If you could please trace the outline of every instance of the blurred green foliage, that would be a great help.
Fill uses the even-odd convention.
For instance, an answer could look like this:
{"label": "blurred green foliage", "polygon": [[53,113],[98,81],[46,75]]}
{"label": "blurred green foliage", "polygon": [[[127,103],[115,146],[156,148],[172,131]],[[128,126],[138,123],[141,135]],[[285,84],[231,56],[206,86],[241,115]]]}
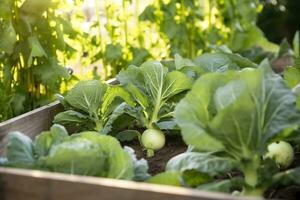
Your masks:
{"label": "blurred green foliage", "polygon": [[[70,76],[66,68],[62,65],[74,51],[65,41],[65,37],[74,37],[74,33],[68,20],[65,16],[58,14],[57,9],[60,5],[59,1],[46,0],[42,1],[36,0],[3,0],[0,4],[0,75],[1,79],[0,84],[1,97],[0,112],[0,121],[30,110],[33,108],[40,106],[52,100],[55,93],[59,92],[63,81],[69,79]],[[60,60],[58,58],[58,54],[63,54],[65,58]]]}
{"label": "blurred green foliage", "polygon": [[177,53],[185,57],[194,58],[205,52],[211,51],[215,46],[222,45],[227,45],[233,52],[242,52],[258,46],[264,51],[276,52],[279,48],[266,40],[262,32],[256,25],[257,16],[263,7],[259,0],[232,0],[228,1],[222,0],[151,0],[146,2],[139,0],[123,0],[115,1],[109,0],[101,1],[93,0],[91,5],[85,7],[96,9],[93,11],[94,17],[90,22],[85,41],[88,41],[85,46],[87,53],[86,59],[83,59],[86,65],[97,63],[98,65],[103,66],[103,75],[105,79],[113,77],[123,68],[131,64],[138,65],[147,59],[168,59],[173,57]]}
{"label": "blurred green foliage", "polygon": [[276,52],[279,48],[266,40],[262,32],[256,25],[257,15],[264,8],[260,0],[151,0],[147,1],[135,0],[52,0],[2,0],[0,6],[0,121],[17,115],[47,103],[54,99],[54,94],[63,92],[70,83],[70,79],[76,81],[76,77],[70,75],[66,66],[71,66],[76,76],[82,79],[92,78],[105,80],[115,76],[122,69],[131,64],[139,65],[146,60],[151,59],[161,60],[171,58],[177,53],[185,57],[194,58],[204,52],[208,52],[220,45],[226,45],[234,52],[239,52],[257,62],[264,58],[256,55],[265,55],[265,51]]}

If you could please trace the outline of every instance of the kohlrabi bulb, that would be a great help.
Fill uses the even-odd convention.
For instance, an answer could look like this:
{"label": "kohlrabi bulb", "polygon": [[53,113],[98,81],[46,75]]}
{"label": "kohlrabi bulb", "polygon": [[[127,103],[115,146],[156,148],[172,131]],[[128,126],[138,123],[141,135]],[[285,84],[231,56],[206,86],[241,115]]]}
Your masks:
{"label": "kohlrabi bulb", "polygon": [[291,165],[292,162],[294,158],[294,154],[293,147],[288,143],[284,141],[276,141],[278,142],[274,142],[268,145],[267,149],[268,151],[265,157],[265,158],[269,158],[274,159],[277,164],[282,168],[286,168]]}

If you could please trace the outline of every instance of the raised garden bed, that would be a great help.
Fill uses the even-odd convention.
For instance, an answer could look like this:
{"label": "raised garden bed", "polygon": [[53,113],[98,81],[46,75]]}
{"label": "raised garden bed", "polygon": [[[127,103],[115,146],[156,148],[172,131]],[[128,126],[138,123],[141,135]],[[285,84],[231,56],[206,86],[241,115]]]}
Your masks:
{"label": "raised garden bed", "polygon": [[[263,63],[260,69],[247,68],[238,72],[218,73],[210,73],[198,79],[192,88],[192,76],[196,69],[191,68],[183,73],[170,68],[170,72],[156,61],[147,63],[140,68],[132,67],[118,75],[121,85],[111,86],[95,81],[82,81],[72,88],[65,97],[59,96],[61,103],[56,102],[0,124],[1,143],[0,151],[3,156],[7,141],[5,137],[10,131],[19,131],[23,133],[12,133],[8,139],[6,157],[0,160],[3,166],[36,169],[74,174],[86,174],[93,176],[151,182],[152,183],[190,187],[198,190],[133,182],[73,175],[68,175],[30,170],[24,170],[0,168],[3,194],[8,198],[17,199],[14,195],[20,194],[23,200],[24,192],[30,196],[41,195],[51,199],[60,184],[63,191],[58,191],[57,195],[71,195],[69,184],[85,184],[74,193],[76,197],[92,199],[101,193],[109,199],[123,198],[138,199],[148,193],[147,199],[164,199],[168,198],[183,199],[249,199],[245,197],[230,196],[225,194],[201,191],[207,189],[215,191],[233,192],[238,194],[263,196],[270,198],[296,199],[299,188],[296,184],[299,170],[296,158],[284,166],[272,158],[267,158],[268,144],[279,144],[278,140],[257,142],[265,132],[271,135],[268,123],[281,123],[285,126],[297,125],[297,121],[291,119],[298,116],[292,91],[286,87],[281,77],[270,73],[268,66]],[[271,117],[263,129],[259,126],[254,129],[252,125],[262,125],[252,121],[264,119],[260,111],[267,112],[263,106],[267,106],[267,111],[280,113],[278,122]],[[148,130],[159,138],[164,144],[160,147],[148,146],[142,138]],[[233,116],[230,112],[218,115],[225,108],[235,109],[235,107],[225,107],[234,103],[243,103]],[[212,124],[200,116],[204,113],[220,119],[221,123]],[[290,107],[284,109],[292,111],[290,116],[281,117],[286,114],[280,103],[287,98],[291,99],[287,103]],[[33,184],[43,185],[40,191],[27,189],[26,179]],[[268,84],[256,85],[252,88],[252,81],[247,76],[258,78]],[[17,179],[25,186],[20,189],[11,187]],[[209,99],[214,102],[201,102],[210,94],[221,95]],[[211,139],[203,137],[204,130],[210,134],[217,134]],[[293,157],[294,153],[291,145],[283,142]],[[147,172],[146,161],[139,158],[144,158],[148,161],[151,178]],[[273,95],[270,102],[263,97],[266,95]],[[259,150],[258,146],[261,142],[266,152]],[[100,187],[96,193],[89,190],[94,187]],[[144,73],[144,81],[136,80]],[[215,82],[218,88],[209,89]],[[176,95],[189,89],[187,94]],[[279,92],[284,91],[277,103]],[[125,146],[130,146],[123,149],[117,139]],[[205,148],[211,151],[201,151],[203,144]],[[107,83],[114,85],[116,81],[112,80]],[[135,150],[136,158],[129,147]],[[286,187],[280,185],[282,179]],[[250,62],[252,68],[258,67]],[[211,81],[220,79],[221,83]],[[273,93],[267,94],[271,87]],[[230,97],[228,103],[228,93],[235,98]],[[133,187],[123,188],[125,184]],[[245,101],[236,101],[243,97]],[[141,178],[135,178],[136,172]],[[62,188],[64,184],[68,185],[66,189]],[[286,168],[290,165],[296,169]],[[242,88],[234,84],[242,84]],[[246,140],[242,142],[242,134]],[[133,81],[137,86],[130,85]],[[187,144],[192,148],[187,150]],[[141,161],[146,164],[136,164]],[[115,148],[121,149],[116,153]],[[52,122],[57,124],[51,127]],[[141,107],[136,107],[137,102]],[[176,80],[176,86],[172,87]],[[244,84],[250,85],[244,88]],[[236,80],[228,83],[231,79]],[[164,130],[164,134],[159,130]],[[250,149],[254,146],[255,150]]]}
{"label": "raised garden bed", "polygon": [[[104,178],[99,178],[46,172],[34,170],[28,170],[12,168],[6,168],[0,167],[0,200],[40,200],[44,199],[51,200],[62,199],[83,200],[95,200],[99,198],[109,200],[123,199],[126,200],[137,200],[141,199],[148,200],[161,200],[165,199],[182,200],[226,200],[230,199],[235,200],[255,200],[259,198],[243,197],[237,197],[221,193],[209,192],[175,187],[150,184]],[[51,127],[54,116],[63,109],[59,102],[55,102],[45,106],[4,122],[0,123],[0,151],[2,156],[6,142],[4,138],[10,131],[19,131],[33,138],[41,132],[47,130]],[[150,169],[150,173],[155,174],[162,171],[167,161],[172,157],[186,150],[186,146],[175,138],[173,138],[167,143],[165,148],[160,151],[155,157],[148,159]],[[135,149],[140,149],[137,144],[131,143],[130,146]],[[137,151],[138,157],[142,156],[143,151]],[[112,80],[107,83],[115,83],[115,80]]]}

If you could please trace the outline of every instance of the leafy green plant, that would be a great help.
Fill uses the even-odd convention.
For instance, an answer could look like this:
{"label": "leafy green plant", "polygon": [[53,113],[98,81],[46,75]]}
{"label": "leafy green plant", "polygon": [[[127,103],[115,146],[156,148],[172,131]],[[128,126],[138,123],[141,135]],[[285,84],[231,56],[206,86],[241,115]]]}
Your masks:
{"label": "leafy green plant", "polygon": [[3,166],[18,167],[44,170],[49,171],[73,174],[104,177],[122,179],[143,180],[150,176],[147,172],[148,168],[147,162],[143,159],[139,160],[135,157],[134,151],[130,148],[123,149],[118,141],[114,138],[110,136],[102,135],[96,132],[83,132],[69,136],[65,128],[60,125],[53,125],[49,131],[43,132],[32,141],[29,137],[19,132],[13,132],[8,135],[8,142],[6,150],[7,161],[2,163]]}
{"label": "leafy green plant", "polygon": [[[261,52],[251,51],[258,47],[263,49],[263,54],[267,51],[275,52],[276,47],[267,42],[260,30],[255,25],[256,17],[263,5],[257,0],[231,1],[216,0],[210,1],[206,0],[202,1],[191,0],[187,1],[174,0],[168,1],[152,0],[143,5],[139,0],[114,2],[109,0],[101,1],[94,1],[93,11],[95,16],[89,15],[90,11],[83,13],[77,12],[82,5],[83,1],[75,1],[71,2],[52,0],[46,0],[41,3],[36,0],[4,0],[1,7],[0,14],[1,23],[0,36],[5,39],[0,42],[0,63],[1,77],[0,90],[5,94],[6,98],[2,97],[1,112],[2,121],[9,118],[50,102],[53,98],[53,94],[63,91],[66,81],[71,77],[64,66],[73,65],[77,67],[77,61],[83,66],[93,66],[93,77],[102,77],[106,79],[116,76],[119,71],[130,64],[139,65],[149,59],[159,60],[172,57],[177,53],[190,58],[195,58],[204,52],[210,52],[212,45],[226,44],[236,52],[250,51],[243,54],[256,61]],[[87,29],[78,24],[89,24]],[[90,70],[83,70],[89,72],[85,75],[90,76]]]}
{"label": "leafy green plant", "polygon": [[[178,96],[191,88],[192,83],[192,79],[180,71],[170,71],[159,62],[155,61],[149,61],[144,63],[139,67],[133,66],[129,66],[127,70],[121,71],[117,77],[117,79],[121,84],[129,93],[138,105],[137,107],[132,107],[129,114],[135,117],[138,121],[140,127],[146,127],[146,129],[168,129],[166,126],[174,124],[172,120],[173,112],[176,102]],[[157,131],[153,130],[147,137],[146,141],[155,146],[157,142],[161,143],[163,134],[159,134],[159,138],[155,136],[151,137],[150,135],[156,135]],[[152,156],[154,151],[158,148],[147,148],[148,156]],[[149,137],[153,139],[157,138],[157,140],[149,141]]]}
{"label": "leafy green plant", "polygon": [[5,0],[1,2],[0,11],[0,37],[2,38],[0,44],[0,75],[1,79],[0,83],[1,93],[3,92],[7,98],[5,103],[0,105],[2,112],[0,120],[4,120],[13,116],[15,116],[54,100],[54,94],[60,91],[63,81],[69,79],[70,75],[67,70],[63,65],[65,60],[59,59],[62,54],[66,60],[74,51],[66,41],[64,37],[74,37],[75,32],[73,30],[70,22],[66,19],[65,15],[58,14],[57,11],[60,5],[54,0],[46,0],[41,2],[37,0]]}
{"label": "leafy green plant", "polygon": [[[243,194],[248,195],[262,195],[267,188],[274,184],[280,184],[281,180],[276,177],[281,176],[289,180],[289,183],[295,181],[291,176],[296,176],[299,172],[299,168],[293,169],[287,172],[280,172],[276,164],[270,160],[262,158],[266,151],[269,143],[285,129],[298,124],[300,119],[299,112],[295,106],[296,98],[292,91],[285,85],[283,80],[280,76],[273,73],[268,65],[265,61],[259,68],[254,70],[230,71],[223,73],[213,73],[202,76],[194,85],[192,89],[186,96],[176,107],[175,112],[175,118],[182,131],[183,140],[187,144],[192,146],[198,151],[205,151],[209,153],[193,152],[187,152],[172,159],[167,166],[167,170],[175,170],[183,172],[187,170],[195,170],[212,176],[219,175],[229,172],[233,169],[239,170],[243,176]],[[203,159],[206,162],[199,162]]]}
{"label": "leafy green plant", "polygon": [[59,97],[62,103],[65,107],[66,111],[57,114],[55,117],[53,122],[59,124],[73,126],[72,128],[78,131],[83,130],[94,130],[103,133],[107,134],[110,130],[110,124],[107,124],[110,115],[124,100],[130,105],[134,106],[134,102],[132,101],[130,96],[125,90],[118,86],[109,86],[106,84],[96,80],[92,80],[90,81],[81,81],[76,84],[65,96],[66,97],[60,96]]}

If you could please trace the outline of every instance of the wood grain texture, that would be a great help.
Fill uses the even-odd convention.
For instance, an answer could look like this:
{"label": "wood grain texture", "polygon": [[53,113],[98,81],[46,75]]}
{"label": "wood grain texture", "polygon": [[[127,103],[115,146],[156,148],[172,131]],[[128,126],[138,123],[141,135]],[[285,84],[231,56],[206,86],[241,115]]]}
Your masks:
{"label": "wood grain texture", "polygon": [[4,122],[0,123],[0,155],[2,155],[4,151],[4,148],[6,144],[5,136],[10,132],[15,131],[19,131],[27,135],[32,138],[41,132],[47,130],[51,127],[53,118],[57,113],[63,109],[62,105],[57,101],[52,103],[34,110],[19,116],[11,119]]}
{"label": "wood grain texture", "polygon": [[220,193],[215,193],[195,190],[176,187],[156,185],[151,184],[128,181],[80,176],[60,174],[30,170],[14,169],[0,168],[0,199],[3,200],[83,200],[121,200],[169,200],[167,199],[176,200],[258,200],[258,198],[236,197]]}

